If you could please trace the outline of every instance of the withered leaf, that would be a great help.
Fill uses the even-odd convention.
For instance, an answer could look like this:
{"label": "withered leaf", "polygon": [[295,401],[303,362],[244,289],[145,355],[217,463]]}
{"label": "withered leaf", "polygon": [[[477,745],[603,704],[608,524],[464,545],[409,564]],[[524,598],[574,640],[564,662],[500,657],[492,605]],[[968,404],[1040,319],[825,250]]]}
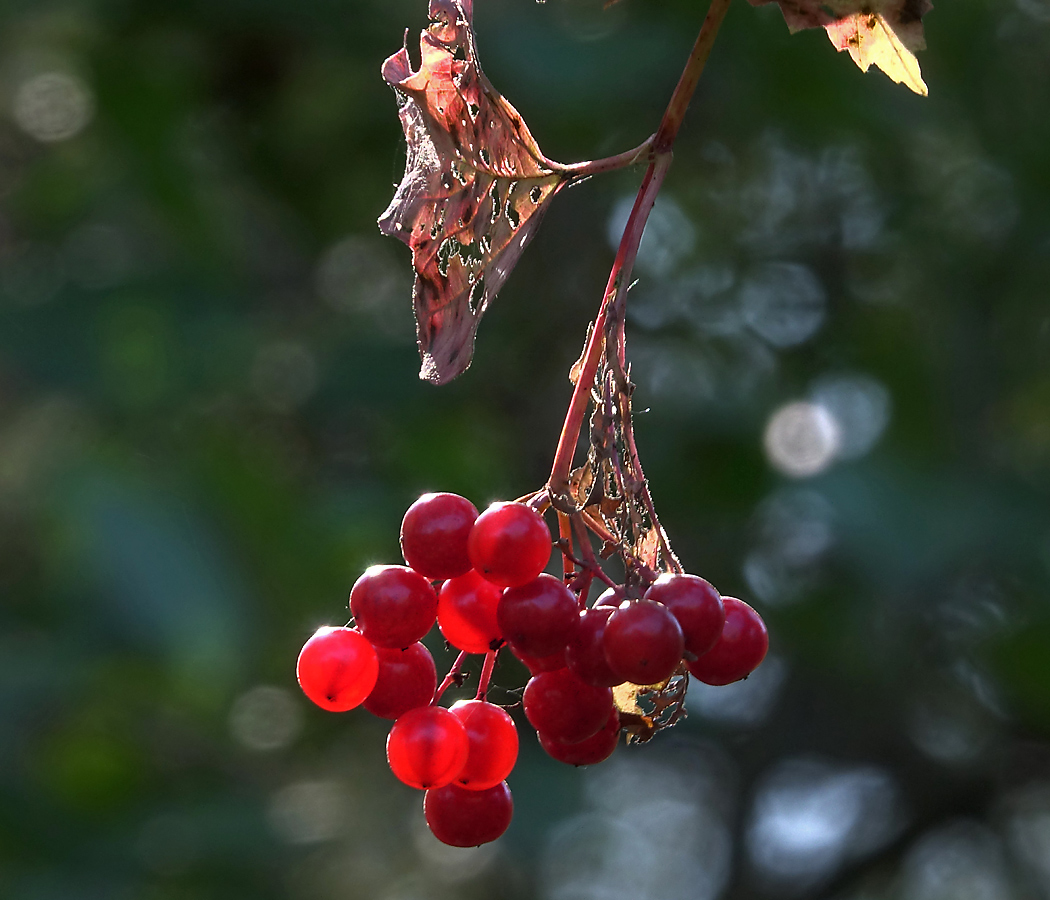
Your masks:
{"label": "withered leaf", "polygon": [[429,0],[430,26],[420,34],[421,64],[414,72],[406,46],[385,61],[381,74],[398,94],[399,112],[408,148],[405,174],[379,224],[382,232],[400,239],[410,247],[416,275],[413,296],[422,364],[419,377],[439,384],[449,381],[470,366],[477,324],[535,233],[549,201],[572,176],[565,168],[545,158],[517,111],[494,89],[479,67],[472,24],[472,0]]}
{"label": "withered leaf", "polygon": [[749,0],[755,6],[777,1],[792,33],[808,28],[823,27],[837,50],[849,50],[855,63],[865,72],[873,63],[895,81],[924,96],[928,93],[914,53],[926,48],[921,18],[933,8],[930,0]]}

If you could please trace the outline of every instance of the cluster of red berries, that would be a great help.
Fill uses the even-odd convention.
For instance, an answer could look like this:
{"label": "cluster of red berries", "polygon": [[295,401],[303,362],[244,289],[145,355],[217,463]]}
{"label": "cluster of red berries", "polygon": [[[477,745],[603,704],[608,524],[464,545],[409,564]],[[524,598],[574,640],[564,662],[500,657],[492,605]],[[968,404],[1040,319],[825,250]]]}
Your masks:
{"label": "cluster of red berries", "polygon": [[[727,684],[747,676],[764,658],[769,643],[763,621],[746,603],[720,594],[701,577],[681,574],[661,574],[641,597],[630,598],[622,587],[610,587],[590,609],[561,579],[543,573],[552,553],[552,537],[541,514],[521,502],[497,502],[480,515],[471,502],[453,493],[424,494],[408,509],[401,527],[401,547],[407,566],[374,566],[353,585],[349,603],[356,627],[322,627],[303,645],[296,672],[304,693],[324,710],[345,711],[361,705],[377,716],[394,720],[386,745],[389,768],[403,782],[423,791],[426,823],[438,839],[453,846],[473,846],[497,839],[510,823],[514,804],[506,780],[518,757],[518,735],[509,713],[484,699],[497,654],[505,645],[533,674],[522,695],[524,712],[547,753],[563,763],[585,765],[602,761],[614,752],[622,726],[611,689],[619,684],[661,685],[684,664],[693,676],[709,684]],[[441,692],[452,682],[464,654],[487,654],[476,699],[439,707]],[[436,622],[446,641],[461,651],[461,659],[439,688],[431,652],[420,642]]]}

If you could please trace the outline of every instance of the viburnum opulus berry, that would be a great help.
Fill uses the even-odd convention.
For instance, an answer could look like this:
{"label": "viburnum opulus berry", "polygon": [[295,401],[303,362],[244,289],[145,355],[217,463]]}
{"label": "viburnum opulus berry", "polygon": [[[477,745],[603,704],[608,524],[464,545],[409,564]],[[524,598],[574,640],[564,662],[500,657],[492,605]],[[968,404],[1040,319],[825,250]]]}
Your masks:
{"label": "viburnum opulus berry", "polygon": [[564,650],[579,626],[579,605],[576,597],[559,579],[541,572],[537,577],[522,585],[505,589],[497,607],[497,619],[501,632],[514,651],[533,657],[550,656]]}
{"label": "viburnum opulus berry", "polygon": [[439,593],[437,620],[440,630],[447,641],[458,649],[471,653],[485,653],[501,641],[502,637],[497,618],[497,608],[501,595],[501,589],[472,570],[460,576],[450,579],[443,584]]}
{"label": "viburnum opulus berry", "polygon": [[574,743],[582,741],[597,733],[608,721],[614,709],[611,689],[594,686],[582,681],[569,669],[563,668],[552,672],[543,672],[530,679],[523,694],[523,706],[527,719],[537,731],[560,743]]}
{"label": "viburnum opulus berry", "polygon": [[409,567],[391,566],[370,566],[354,584],[350,594],[349,606],[359,629],[369,641],[377,646],[400,649],[415,643],[427,634],[435,622],[437,613],[437,595],[428,580]]}
{"label": "viburnum opulus berry", "polygon": [[474,791],[488,789],[505,780],[510,774],[517,759],[519,746],[517,731],[511,716],[500,707],[479,699],[459,701],[450,708],[450,712],[460,720],[467,732],[469,747],[468,758],[455,780],[456,784]]}
{"label": "viburnum opulus berry", "polygon": [[409,710],[395,721],[387,740],[387,759],[392,772],[404,783],[418,789],[430,789],[451,783],[459,774],[467,760],[469,749],[467,732],[460,720],[448,710],[437,706],[428,706]]}
{"label": "viburnum opulus berry", "polygon": [[645,598],[661,603],[674,615],[682,629],[686,651],[698,656],[708,652],[719,638],[725,621],[724,605],[718,591],[707,581],[695,575],[667,573],[659,576],[646,592]]}
{"label": "viburnum opulus berry", "polygon": [[567,666],[582,680],[593,685],[610,687],[622,684],[626,679],[615,672],[609,665],[605,655],[604,635],[608,620],[616,608],[611,606],[597,606],[579,613],[579,622],[576,633],[564,652]]}
{"label": "viburnum opulus berry", "polygon": [[360,705],[374,688],[377,680],[379,666],[376,651],[369,641],[356,629],[324,626],[318,629],[302,648],[297,661],[297,679],[306,696],[317,705],[332,712],[348,711]]}
{"label": "viburnum opulus berry", "polygon": [[605,725],[595,734],[581,742],[573,743],[562,743],[542,733],[538,734],[539,741],[543,749],[553,758],[561,762],[575,766],[591,765],[606,760],[615,750],[619,739],[620,727],[619,714],[614,710]]}
{"label": "viburnum opulus berry", "polygon": [[606,659],[612,671],[627,681],[640,685],[658,684],[670,677],[681,661],[684,648],[684,640],[681,628],[673,614],[663,605],[652,600],[642,599],[623,603],[610,615],[604,631],[603,642]]}
{"label": "viburnum opulus berry", "polygon": [[396,719],[410,709],[428,705],[432,702],[437,685],[435,664],[429,651],[422,643],[416,642],[403,650],[380,647],[376,649],[379,664],[378,675],[375,685],[363,704],[365,709],[381,718]]}
{"label": "viburnum opulus berry", "polygon": [[542,516],[526,505],[515,502],[496,502],[479,515],[472,528],[468,540],[468,551],[473,567],[487,579],[503,588],[522,585],[538,576],[546,566],[552,551],[552,542],[549,530]]}
{"label": "viburnum opulus berry", "polygon": [[702,682],[713,685],[725,685],[746,677],[762,662],[768,649],[768,633],[763,620],[753,608],[736,598],[723,597],[726,618],[720,637],[711,650],[688,664],[689,672]]}
{"label": "viburnum opulus berry", "polygon": [[410,506],[403,519],[400,535],[400,543],[405,560],[411,568],[431,580],[450,579],[464,574],[472,568],[467,548],[468,537],[479,512],[469,500],[453,493],[429,493],[423,495]]}
{"label": "viburnum opulus berry", "polygon": [[513,802],[510,790],[505,781],[484,790],[469,790],[456,784],[450,784],[442,788],[427,790],[423,804],[425,819],[432,833],[443,843],[457,847],[468,847],[477,846],[495,840],[505,832],[513,816]]}

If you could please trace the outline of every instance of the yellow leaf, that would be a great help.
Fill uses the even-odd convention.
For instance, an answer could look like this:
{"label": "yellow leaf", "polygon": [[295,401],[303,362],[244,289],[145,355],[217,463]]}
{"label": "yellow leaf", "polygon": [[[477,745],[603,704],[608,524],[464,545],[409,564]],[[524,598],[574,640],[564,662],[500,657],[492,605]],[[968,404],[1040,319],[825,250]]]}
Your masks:
{"label": "yellow leaf", "polygon": [[840,50],[848,50],[857,67],[866,72],[873,63],[895,82],[903,84],[916,93],[924,96],[928,96],[928,89],[922,78],[919,64],[913,52],[906,46],[892,26],[882,14],[859,12],[844,17],[826,27],[830,40]]}

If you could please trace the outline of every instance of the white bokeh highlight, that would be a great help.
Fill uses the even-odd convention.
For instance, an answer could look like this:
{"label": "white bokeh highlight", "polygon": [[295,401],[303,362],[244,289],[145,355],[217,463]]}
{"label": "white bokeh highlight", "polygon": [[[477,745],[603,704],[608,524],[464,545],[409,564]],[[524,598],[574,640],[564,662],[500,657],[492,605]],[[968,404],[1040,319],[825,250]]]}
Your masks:
{"label": "white bokeh highlight", "polygon": [[19,128],[38,141],[45,143],[55,143],[73,138],[85,129],[92,119],[95,111],[95,98],[89,86],[81,79],[69,73],[57,71],[50,71],[28,77],[15,88],[12,106],[12,115]]}

